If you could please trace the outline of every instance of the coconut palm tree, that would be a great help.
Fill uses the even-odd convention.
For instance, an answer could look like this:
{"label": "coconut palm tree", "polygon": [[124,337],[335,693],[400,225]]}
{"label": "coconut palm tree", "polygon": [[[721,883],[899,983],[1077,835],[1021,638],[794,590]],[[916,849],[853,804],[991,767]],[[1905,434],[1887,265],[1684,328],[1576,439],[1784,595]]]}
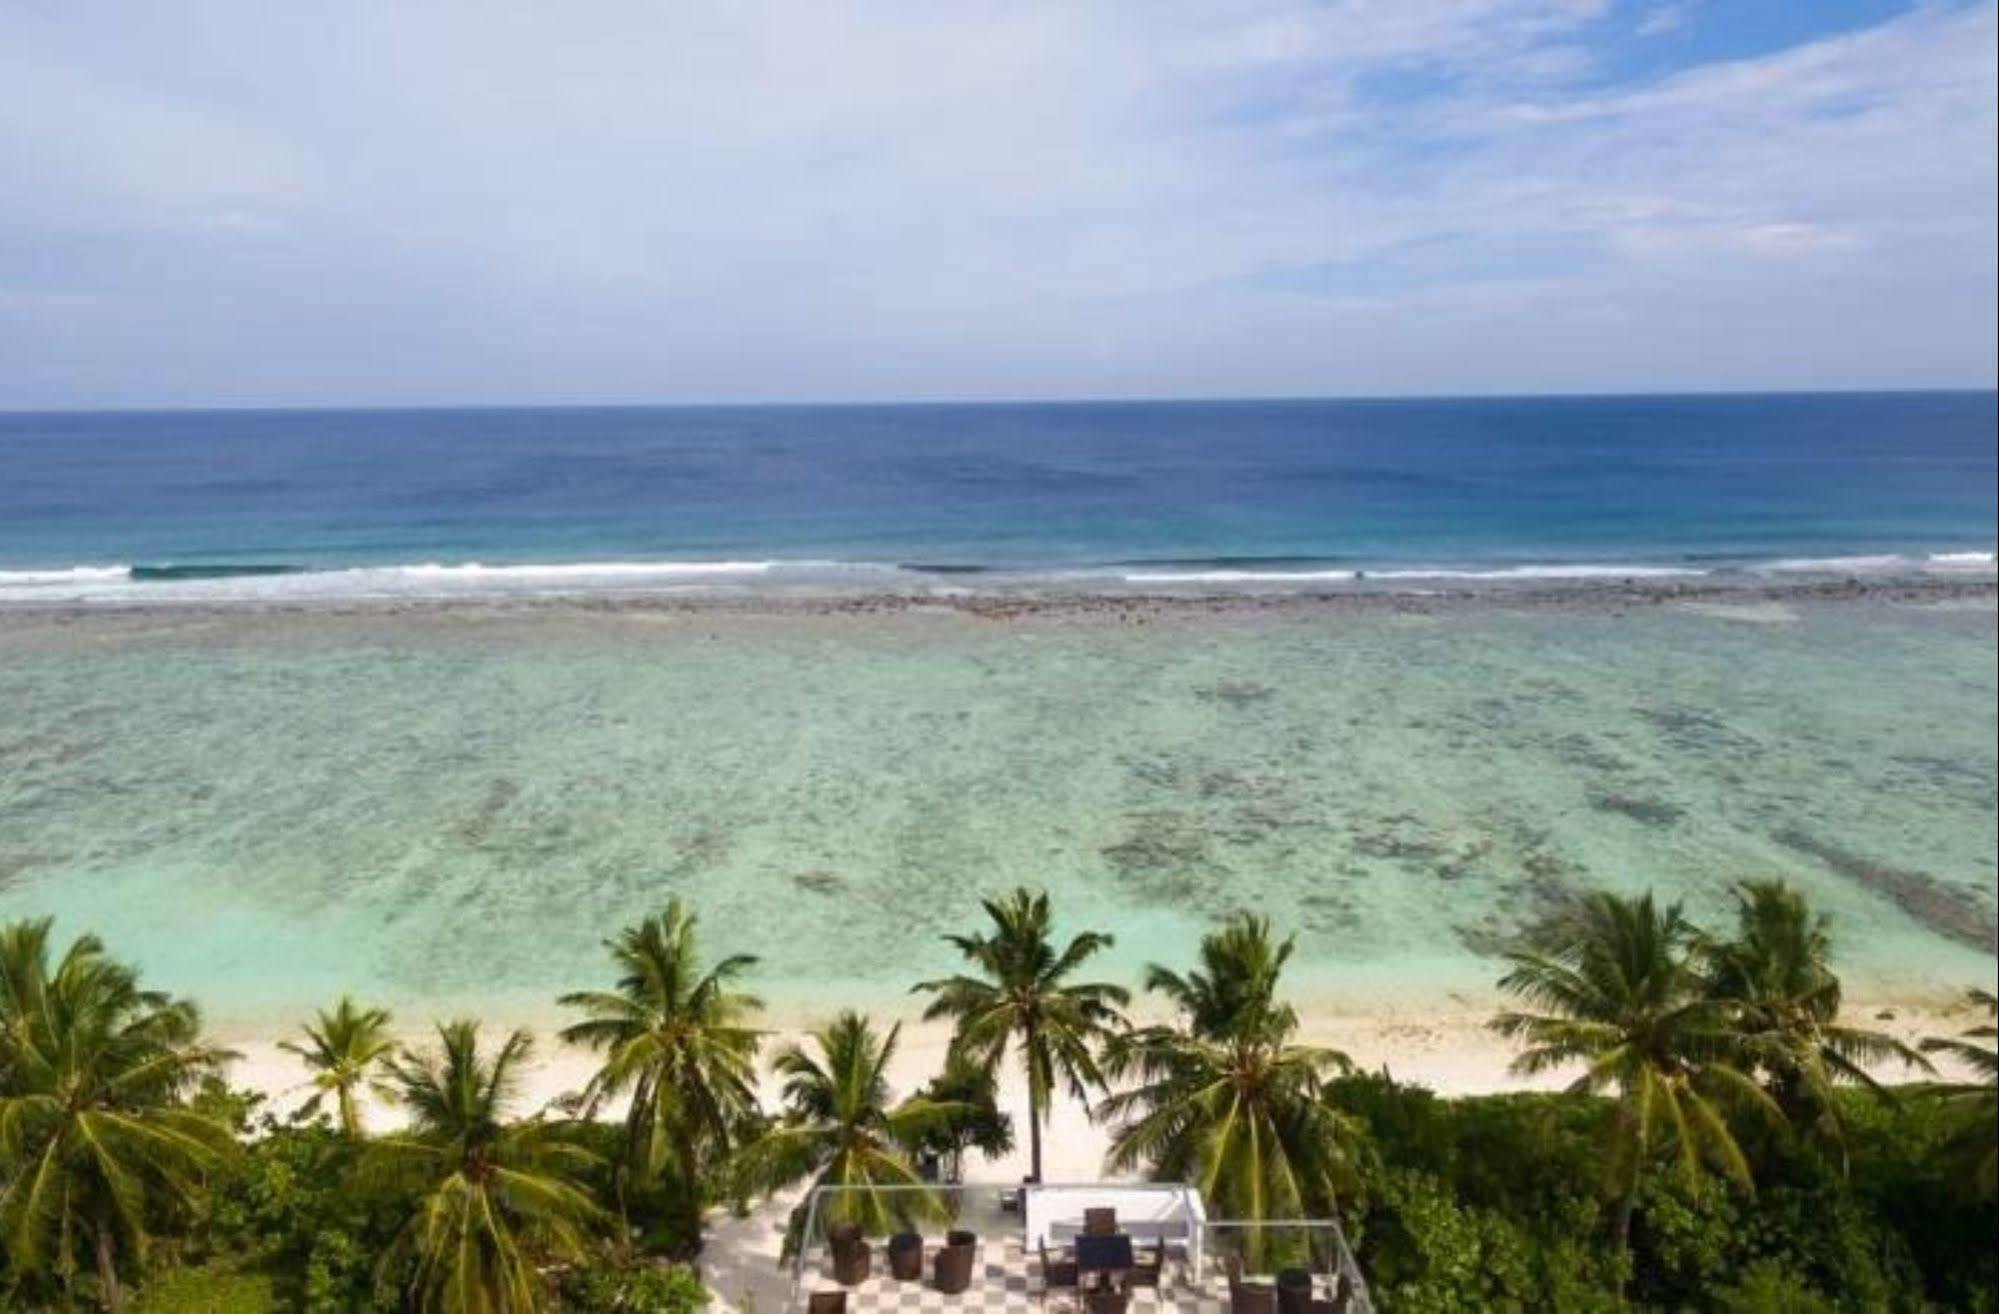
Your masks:
{"label": "coconut palm tree", "polygon": [[[1115,1171],[1148,1168],[1155,1177],[1194,1183],[1218,1216],[1248,1220],[1294,1219],[1321,1215],[1330,1209],[1357,1129],[1323,1098],[1327,1079],[1352,1067],[1339,1051],[1293,1043],[1299,1025],[1295,1011],[1275,997],[1279,974],[1294,941],[1273,941],[1267,919],[1242,913],[1202,940],[1200,969],[1182,975],[1155,965],[1148,970],[1148,987],[1172,1000],[1181,1016],[1177,1025],[1140,1028],[1120,1036],[1105,1058],[1113,1078],[1136,1077],[1138,1085],[1102,1100],[1097,1115],[1118,1125],[1106,1163]],[[1245,1235],[1251,1263],[1261,1265],[1267,1247],[1261,1230]]]}
{"label": "coconut palm tree", "polygon": [[1968,991],[1968,1001],[1985,1012],[1989,1020],[1954,1037],[1924,1039],[1921,1049],[1953,1059],[1972,1074],[1974,1080],[1940,1084],[1934,1088],[1944,1103],[1961,1111],[1966,1123],[1948,1148],[1962,1164],[1968,1194],[1987,1203],[1999,1197],[1999,1048],[1992,1043],[1999,1037],[1999,997],[1981,988]]}
{"label": "coconut palm tree", "polygon": [[408,1307],[422,1314],[522,1314],[542,1308],[544,1295],[532,1265],[537,1258],[577,1260],[588,1250],[590,1230],[606,1220],[577,1177],[600,1162],[573,1139],[571,1127],[539,1119],[510,1123],[506,1119],[532,1046],[528,1032],[515,1030],[490,1057],[480,1053],[478,1023],[459,1021],[439,1026],[435,1053],[405,1051],[387,1062],[396,1097],[411,1117],[407,1130],[371,1141],[359,1168],[363,1182],[414,1191],[419,1202],[381,1261],[382,1280],[399,1282]]}
{"label": "coconut palm tree", "polygon": [[1201,967],[1183,975],[1156,964],[1147,966],[1146,989],[1166,996],[1184,1016],[1190,1032],[1211,1039],[1223,1039],[1260,1026],[1280,1006],[1275,999],[1279,978],[1294,949],[1295,937],[1274,941],[1267,917],[1240,912],[1203,938],[1199,952]]}
{"label": "coconut palm tree", "polygon": [[1096,1054],[1120,1019],[1130,993],[1114,985],[1070,980],[1090,958],[1114,944],[1110,935],[1092,932],[1077,934],[1059,952],[1053,944],[1047,894],[1021,888],[1002,898],[981,901],[994,926],[993,934],[946,937],[977,971],[920,983],[914,990],[936,996],[923,1013],[926,1020],[948,1017],[955,1021],[953,1048],[995,1073],[1015,1046],[1027,1075],[1031,1175],[1038,1182],[1042,1172],[1042,1132],[1058,1079],[1079,1100],[1105,1085]]}
{"label": "coconut palm tree", "polygon": [[749,955],[731,955],[704,969],[698,949],[696,918],[675,898],[660,915],[645,919],[606,944],[621,974],[613,990],[576,992],[558,1001],[585,1014],[585,1019],[562,1030],[562,1039],[602,1052],[603,1062],[583,1095],[586,1118],[605,1102],[628,1092],[626,1173],[636,1186],[649,1184],[671,1162],[688,1192],[698,1187],[704,1147],[719,1161],[727,1155],[734,1126],[755,1110],[755,1059],[762,1034],[747,1024],[761,1008],[760,999],[735,987],[757,960]]}
{"label": "coconut palm tree", "polygon": [[1698,1184],[1705,1163],[1746,1189],[1754,1189],[1750,1165],[1731,1127],[1731,1117],[1747,1114],[1779,1128],[1783,1113],[1752,1075],[1753,1060],[1724,1007],[1701,994],[1690,957],[1691,929],[1677,904],[1661,909],[1649,893],[1633,899],[1598,891],[1542,928],[1530,947],[1507,955],[1512,966],[1499,985],[1537,1011],[1506,1011],[1493,1020],[1494,1029],[1527,1045],[1511,1066],[1529,1076],[1579,1063],[1585,1068],[1568,1089],[1575,1093],[1614,1093],[1617,1102],[1607,1159],[1618,1245],[1628,1249],[1631,1217],[1640,1186],[1657,1153],[1671,1150],[1677,1170],[1691,1187]]}
{"label": "coconut palm tree", "polygon": [[234,1056],[201,1039],[199,1011],[189,1002],[141,988],[135,971],[110,959],[95,936],[81,936],[52,963],[48,919],[14,922],[0,929],[0,1183],[0,1249],[16,1277],[52,1276],[73,1299],[76,1278],[86,1262],[76,1251],[86,1241],[93,1253],[100,1302],[114,1314],[125,1306],[118,1268],[125,1257],[142,1258],[149,1244],[149,1222],[165,1207],[190,1202],[207,1171],[235,1151],[229,1128],[182,1106],[184,1096]]}
{"label": "coconut palm tree", "polygon": [[350,997],[343,996],[331,1011],[318,1010],[315,1021],[301,1025],[304,1042],[280,1041],[278,1047],[299,1057],[313,1075],[309,1082],[317,1091],[301,1108],[309,1116],[317,1112],[328,1094],[335,1100],[339,1127],[346,1136],[359,1139],[364,1132],[356,1095],[364,1085],[382,1094],[384,1087],[376,1077],[384,1061],[394,1052],[395,1042],[389,1033],[390,1013],[380,1008],[360,1009]]}
{"label": "coconut palm tree", "polygon": [[1012,1118],[999,1108],[996,1075],[961,1054],[947,1052],[942,1070],[918,1093],[921,1099],[959,1109],[942,1125],[925,1130],[910,1149],[938,1154],[945,1165],[946,1181],[962,1182],[966,1152],[975,1150],[990,1159],[1012,1153],[1015,1142]]}
{"label": "coconut palm tree", "polygon": [[1812,913],[1801,892],[1781,881],[1750,881],[1736,889],[1737,927],[1730,939],[1697,938],[1696,945],[1702,992],[1726,1009],[1741,1032],[1770,1091],[1792,1126],[1831,1146],[1845,1164],[1844,1135],[1835,1086],[1855,1083],[1884,1096],[1888,1093],[1867,1069],[1891,1061],[1926,1069],[1930,1066],[1918,1052],[1885,1034],[1840,1023],[1841,982],[1830,966],[1830,918]]}
{"label": "coconut palm tree", "polygon": [[848,1010],[811,1035],[811,1048],[788,1044],[773,1060],[774,1071],[783,1078],[781,1118],[739,1152],[733,1166],[746,1186],[768,1194],[812,1176],[814,1187],[848,1188],[828,1196],[820,1216],[822,1224],[853,1223],[877,1235],[908,1218],[941,1215],[942,1200],[924,1186],[904,1148],[967,1111],[961,1105],[916,1099],[894,1105],[885,1075],[899,1043],[900,1024],[881,1036],[863,1014]]}

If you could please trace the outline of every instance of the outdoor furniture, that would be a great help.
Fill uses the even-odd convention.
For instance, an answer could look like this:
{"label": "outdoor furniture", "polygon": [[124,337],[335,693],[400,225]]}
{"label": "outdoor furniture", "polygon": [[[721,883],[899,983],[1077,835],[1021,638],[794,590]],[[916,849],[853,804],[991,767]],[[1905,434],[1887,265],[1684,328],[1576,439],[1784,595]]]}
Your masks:
{"label": "outdoor furniture", "polygon": [[1078,1264],[1072,1252],[1058,1251],[1054,1258],[1050,1256],[1045,1241],[1037,1243],[1042,1271],[1044,1291],[1066,1288],[1074,1288],[1080,1285],[1080,1274]]}
{"label": "outdoor furniture", "polygon": [[1135,1257],[1127,1279],[1128,1285],[1159,1288],[1165,1259],[1165,1241],[1159,1238],[1151,1247],[1150,1258]]}
{"label": "outdoor furniture", "polygon": [[1085,1235],[1075,1238],[1075,1254],[1080,1279],[1086,1281],[1094,1277],[1119,1286],[1134,1267],[1133,1239],[1126,1234],[1104,1235]]}
{"label": "outdoor furniture", "polygon": [[923,1269],[923,1240],[917,1233],[905,1232],[892,1236],[887,1244],[888,1265],[891,1277],[900,1281],[920,1280]]}
{"label": "outdoor furniture", "polygon": [[960,1294],[970,1287],[977,1247],[977,1236],[970,1231],[953,1230],[947,1234],[946,1244],[937,1250],[933,1263],[933,1279],[935,1288],[941,1293],[949,1295]]}
{"label": "outdoor furniture", "polygon": [[1128,1291],[1112,1289],[1102,1289],[1085,1293],[1083,1300],[1085,1314],[1127,1314],[1130,1302],[1130,1295]]}
{"label": "outdoor furniture", "polygon": [[808,1301],[808,1314],[846,1314],[847,1306],[847,1294],[843,1289],[832,1291],[817,1291],[810,1293]]}
{"label": "outdoor furniture", "polygon": [[1109,1236],[1119,1232],[1115,1207],[1089,1207],[1084,1210],[1084,1219],[1083,1234],[1090,1236]]}
{"label": "outdoor furniture", "polygon": [[1311,1272],[1303,1268],[1289,1267],[1279,1271],[1276,1276],[1276,1294],[1278,1314],[1310,1314],[1309,1308],[1313,1298],[1313,1286]]}
{"label": "outdoor furniture", "polygon": [[828,1241],[832,1259],[834,1279],[843,1286],[849,1287],[859,1285],[868,1279],[871,1266],[871,1251],[859,1227],[850,1223],[836,1225],[828,1230]]}
{"label": "outdoor furniture", "polygon": [[1276,1291],[1267,1283],[1243,1281],[1241,1259],[1230,1255],[1226,1264],[1229,1288],[1231,1314],[1277,1314]]}

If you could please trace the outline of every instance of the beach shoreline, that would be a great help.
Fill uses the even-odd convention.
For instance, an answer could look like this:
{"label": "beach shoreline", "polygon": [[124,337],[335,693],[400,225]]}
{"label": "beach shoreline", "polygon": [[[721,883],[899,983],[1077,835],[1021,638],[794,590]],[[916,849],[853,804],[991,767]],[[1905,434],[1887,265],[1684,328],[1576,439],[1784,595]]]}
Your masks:
{"label": "beach shoreline", "polygon": [[363,617],[428,615],[447,618],[562,614],[774,618],[952,614],[987,621],[1103,619],[1114,624],[1176,619],[1341,614],[1457,614],[1495,610],[1593,612],[1646,606],[1869,602],[1904,605],[1980,603],[1999,597],[1999,582],[1988,567],[1959,573],[1804,576],[1794,579],[1750,575],[1690,578],[1596,577],[1569,579],[1483,579],[1474,583],[1355,580],[1336,586],[1285,584],[1055,587],[1051,584],[848,588],[700,585],[673,588],[553,588],[537,591],[345,595],[149,597],[143,590],[116,597],[13,596],[0,601],[0,629],[116,617],[131,621],[283,617]]}
{"label": "beach shoreline", "polygon": [[[1488,1026],[1501,1001],[1495,993],[1492,1009],[1474,1008],[1430,1012],[1404,1007],[1376,1013],[1335,1012],[1299,1000],[1299,1043],[1336,1049],[1348,1055],[1357,1071],[1380,1074],[1449,1098],[1562,1089],[1579,1074],[1564,1069],[1525,1077],[1508,1070],[1518,1047]],[[240,1055],[228,1071],[231,1085],[264,1096],[263,1110],[282,1119],[311,1097],[298,1057],[277,1047],[286,1035],[237,1027],[220,1018],[209,1028],[213,1040]],[[482,1030],[494,1038],[517,1026],[530,1030],[536,1045],[520,1094],[519,1113],[533,1113],[583,1089],[597,1065],[597,1055],[558,1040],[554,1010],[530,1020],[497,1015],[479,1018]],[[1912,1045],[1926,1036],[1955,1034],[1977,1018],[1946,990],[1902,997],[1852,999],[1844,1015]],[[1053,1182],[1101,1178],[1110,1131],[1088,1117],[1082,1104],[1063,1095],[1051,1106],[1045,1178]],[[915,1005],[899,1012],[871,1015],[879,1026],[900,1025],[899,1045],[887,1077],[895,1098],[907,1098],[942,1069],[950,1038],[950,1023],[924,1021]],[[1011,1061],[1000,1071],[999,1104],[1015,1117],[1019,1148],[1008,1157],[968,1160],[967,1181],[983,1183],[1013,1182],[1025,1173],[1025,1086]],[[764,1039],[759,1059],[760,1095],[768,1109],[778,1107],[778,1084],[770,1073],[770,1059],[783,1045],[809,1042],[810,1027],[825,1022],[840,1005],[833,1000],[822,1016],[761,1017]],[[394,1032],[401,1044],[421,1050],[434,1041],[434,1031],[411,1023],[407,1009],[399,1011]],[[1139,1025],[1170,1018],[1155,1001],[1139,1000],[1132,1013]],[[395,1111],[375,1101],[367,1110],[372,1125],[395,1125]],[[1876,1072],[1884,1081],[1915,1080],[1921,1075],[1889,1064]]]}

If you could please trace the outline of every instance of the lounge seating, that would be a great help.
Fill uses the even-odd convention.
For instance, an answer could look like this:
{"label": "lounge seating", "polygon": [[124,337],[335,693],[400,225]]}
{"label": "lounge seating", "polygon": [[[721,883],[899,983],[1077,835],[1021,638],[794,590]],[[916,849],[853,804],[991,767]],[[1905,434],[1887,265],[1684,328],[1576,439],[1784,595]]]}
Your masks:
{"label": "lounge seating", "polygon": [[1149,1252],[1139,1251],[1135,1253],[1134,1264],[1127,1277],[1127,1286],[1146,1286],[1156,1288],[1160,1286],[1165,1256],[1165,1243],[1163,1238],[1155,1241]]}
{"label": "lounge seating", "polygon": [[1276,1274],[1276,1294],[1279,1314],[1309,1314],[1314,1295],[1312,1275],[1308,1270],[1296,1267],[1286,1267]]}
{"label": "lounge seating", "polygon": [[923,1272],[923,1245],[921,1236],[910,1231],[892,1236],[886,1246],[890,1276],[899,1281],[909,1281],[920,1280]]}
{"label": "lounge seating", "polygon": [[1083,1295],[1084,1314],[1127,1314],[1130,1302],[1129,1290],[1111,1288],[1091,1290]]}
{"label": "lounge seating", "polygon": [[1277,1314],[1276,1289],[1268,1283],[1243,1281],[1240,1258],[1230,1255],[1227,1265],[1231,1314]]}
{"label": "lounge seating", "polygon": [[1110,1207],[1089,1207],[1084,1210],[1083,1234],[1093,1236],[1107,1236],[1116,1234],[1118,1230],[1116,1210]]}
{"label": "lounge seating", "polygon": [[847,1294],[843,1289],[832,1291],[815,1291],[810,1294],[808,1300],[808,1314],[846,1314],[847,1306]]}
{"label": "lounge seating", "polygon": [[954,1230],[948,1233],[946,1244],[938,1249],[933,1262],[933,1279],[935,1288],[941,1293],[951,1295],[960,1294],[969,1288],[977,1252],[977,1239],[975,1234],[968,1231]]}
{"label": "lounge seating", "polygon": [[834,1279],[844,1287],[858,1286],[869,1278],[871,1266],[871,1251],[859,1227],[853,1224],[838,1224],[828,1230],[828,1240],[831,1253]]}
{"label": "lounge seating", "polygon": [[1072,1251],[1058,1251],[1052,1258],[1044,1240],[1038,1243],[1044,1291],[1078,1287],[1080,1282],[1079,1267]]}

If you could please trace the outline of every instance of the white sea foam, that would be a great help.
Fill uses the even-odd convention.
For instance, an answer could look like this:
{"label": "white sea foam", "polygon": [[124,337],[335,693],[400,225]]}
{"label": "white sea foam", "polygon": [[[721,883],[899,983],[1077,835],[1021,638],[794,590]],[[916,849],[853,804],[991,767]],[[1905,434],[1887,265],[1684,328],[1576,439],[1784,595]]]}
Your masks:
{"label": "white sea foam", "polygon": [[1759,570],[1776,573],[1879,573],[1914,569],[1916,564],[1911,559],[1892,554],[1876,554],[1817,558],[1785,558],[1764,563]]}
{"label": "white sea foam", "polygon": [[0,588],[53,586],[121,581],[129,578],[130,567],[126,565],[107,566],[76,566],[58,569],[0,570]]}
{"label": "white sea foam", "polygon": [[[615,561],[551,564],[488,565],[476,562],[457,564],[430,563],[386,569],[414,580],[481,582],[491,581],[550,582],[598,579],[674,579],[699,576],[766,574],[780,565],[774,561]],[[331,571],[325,575],[375,574],[383,572],[367,570]]]}
{"label": "white sea foam", "polygon": [[716,585],[772,572],[782,564],[774,561],[719,560],[711,561],[619,561],[494,565],[482,563],[432,563],[277,573],[135,580],[126,566],[0,572],[0,602],[108,602],[296,601],[635,589]]}
{"label": "white sea foam", "polygon": [[1367,577],[1376,580],[1457,580],[1482,581],[1549,579],[1558,580],[1697,577],[1709,574],[1706,570],[1690,567],[1632,564],[1571,563],[1564,564],[1530,565],[1486,570],[1421,568],[1369,571]]}
{"label": "white sea foam", "polygon": [[1995,568],[1995,553],[1991,551],[1963,551],[1955,552],[1932,553],[1928,558],[1926,568],[1933,571],[1952,572],[1960,571],[1973,572],[1992,572]]}
{"label": "white sea foam", "polygon": [[1356,572],[1351,570],[1265,571],[1233,569],[1218,569],[1201,571],[1169,572],[1135,572],[1123,574],[1122,579],[1130,583],[1200,583],[1303,582],[1350,581],[1356,579]]}

